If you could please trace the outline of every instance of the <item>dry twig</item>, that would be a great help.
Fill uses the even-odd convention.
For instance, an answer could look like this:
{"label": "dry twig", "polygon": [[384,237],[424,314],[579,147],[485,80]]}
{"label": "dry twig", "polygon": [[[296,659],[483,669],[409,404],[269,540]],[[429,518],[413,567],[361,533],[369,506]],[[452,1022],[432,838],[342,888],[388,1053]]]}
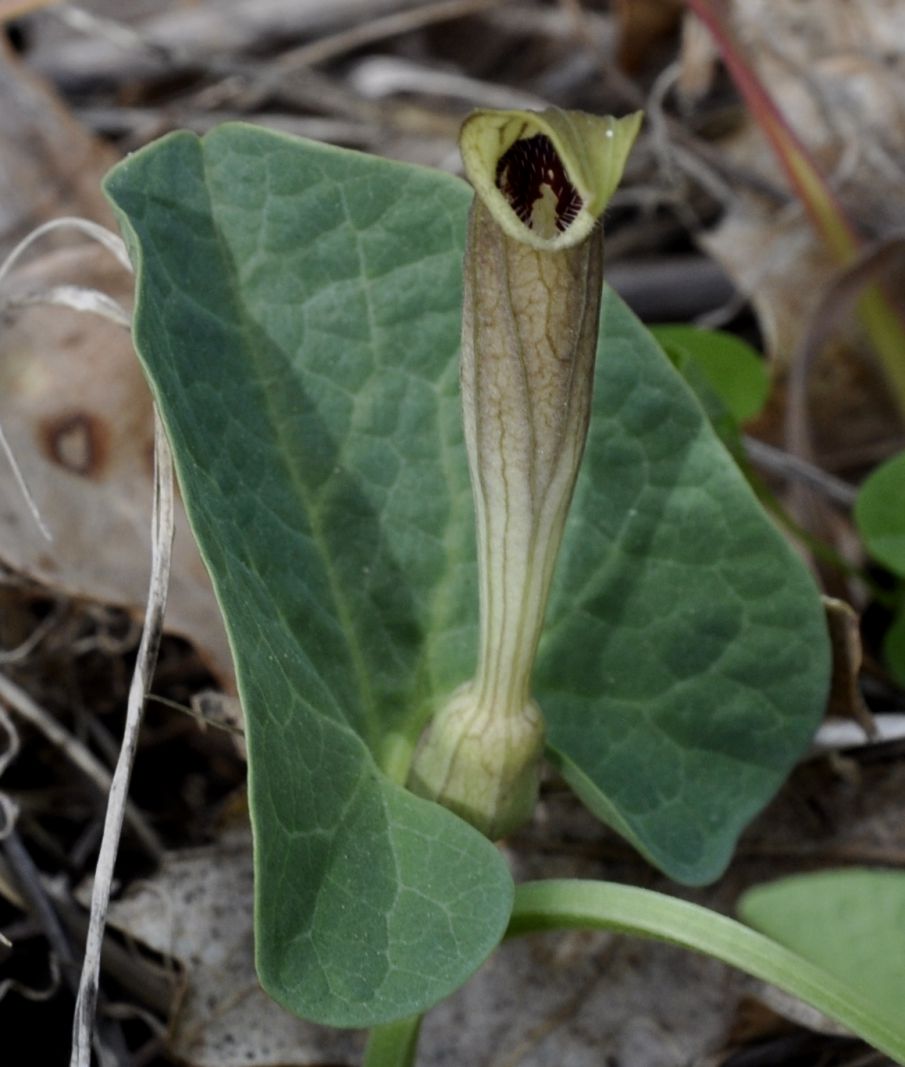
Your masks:
{"label": "dry twig", "polygon": [[91,1036],[98,992],[101,951],[115,863],[126,807],[128,790],[145,700],[156,661],[163,627],[174,527],[174,495],[172,457],[160,417],[155,411],[155,470],[151,576],[144,628],[129,692],[126,722],[122,746],[111,786],[101,848],[94,882],[86,948],[74,1019],[71,1067],[90,1067]]}

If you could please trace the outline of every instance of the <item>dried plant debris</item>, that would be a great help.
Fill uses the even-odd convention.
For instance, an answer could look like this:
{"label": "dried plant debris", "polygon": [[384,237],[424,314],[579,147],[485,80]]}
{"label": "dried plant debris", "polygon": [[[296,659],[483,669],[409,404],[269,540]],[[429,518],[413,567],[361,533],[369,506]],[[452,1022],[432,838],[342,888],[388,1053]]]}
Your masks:
{"label": "dried plant debris", "polygon": [[[732,3],[732,23],[740,44],[787,121],[806,144],[843,208],[866,243],[880,241],[902,224],[897,209],[904,172],[902,161],[905,122],[900,73],[904,61],[901,7],[878,0],[854,6],[835,0],[806,12],[795,3]],[[751,186],[734,188],[719,226],[701,237],[704,248],[723,264],[742,292],[754,302],[767,347],[781,378],[801,346],[820,301],[839,269],[799,201],[793,197],[760,128],[752,117],[740,117],[731,135],[719,141],[724,157],[736,170],[758,176],[771,196]],[[874,460],[902,430],[872,350],[850,315],[837,322],[833,337],[810,374],[808,398],[820,460],[836,470],[854,469],[873,453]],[[896,268],[877,269],[872,280],[888,284],[890,294],[901,290],[902,259]],[[781,404],[784,392],[778,390],[773,401]]]}
{"label": "dried plant debris", "polygon": [[[125,613],[78,607],[65,599],[49,600],[41,588],[22,584],[4,587],[3,619],[10,624],[5,636],[18,638],[0,672],[0,703],[22,742],[0,783],[17,810],[16,838],[0,842],[0,921],[13,946],[0,958],[0,982],[10,982],[0,1003],[0,1017],[28,1023],[39,1036],[34,1045],[36,1062],[60,1062],[68,1049],[74,988],[85,930],[85,914],[73,898],[71,888],[92,871],[126,695],[129,663],[138,636]],[[119,887],[156,868],[167,842],[208,839],[221,806],[242,781],[245,766],[223,731],[200,731],[190,712],[150,702],[142,735],[117,876]],[[170,1007],[170,995],[162,995],[162,976],[137,956],[108,939],[103,958],[104,986],[152,1025],[138,1025],[139,1043],[156,1042]],[[154,688],[171,704],[184,705],[212,679],[183,642],[166,640]],[[104,998],[97,1031],[105,1045],[126,1052],[119,1023],[111,1020]],[[46,989],[53,973],[59,974],[41,1010],[30,991]]]}
{"label": "dried plant debris", "polygon": [[62,215],[80,215],[112,225],[112,214],[100,191],[99,182],[103,174],[118,158],[115,149],[88,131],[29,65],[15,59],[7,42],[0,37],[0,259],[19,240],[39,224]]}
{"label": "dried plant debris", "polygon": [[[85,597],[139,611],[147,593],[153,430],[151,401],[126,331],[96,315],[26,302],[71,279],[131,304],[132,279],[100,248],[78,247],[47,254],[14,273],[4,286],[2,297],[6,307],[0,339],[0,422],[37,507],[53,539],[49,544],[39,536],[8,463],[0,464],[0,557],[6,566],[66,595]],[[168,622],[169,628],[195,642],[223,686],[231,685],[232,670],[226,639],[208,579],[180,507]]]}
{"label": "dried plant debris", "polygon": [[[753,432],[781,444],[789,397],[782,384],[836,270],[728,78],[709,34],[674,0],[331,0],[90,1],[83,5],[0,4],[9,42],[0,54],[0,253],[46,219],[73,213],[112,225],[98,182],[118,156],[178,127],[204,131],[230,118],[456,171],[455,135],[471,107],[558,107],[620,114],[644,106],[648,116],[628,177],[607,214],[609,280],[652,322],[706,315],[760,337],[779,385]],[[66,285],[94,289],[130,307],[132,281],[105,251],[50,239],[4,285],[0,318],[0,422],[54,542],[42,539],[9,466],[0,458],[0,866],[0,975],[0,1021],[10,1044],[25,1033],[35,1063],[66,1062],[85,918],[72,886],[87,885],[93,866],[147,586],[152,436],[151,404],[125,331],[98,317],[36,302]],[[261,993],[253,971],[251,854],[242,798],[243,752],[229,649],[207,576],[179,510],[166,637],[139,748],[109,937],[103,960],[99,1033],[124,1064],[301,1067],[361,1063],[362,1036],[318,1029],[289,1016]],[[695,1064],[722,1067],[818,1062],[843,1067],[863,1062],[865,1049],[719,966],[665,947],[577,933],[508,943],[465,988],[425,1019],[419,1067],[468,1062],[478,1067]],[[882,242],[901,227],[905,116],[901,87],[905,25],[902,5],[878,0],[803,5],[787,0],[736,0],[724,5],[741,45],[866,240]],[[869,744],[860,726],[822,728],[815,753],[744,837],[727,877],[690,898],[729,913],[742,889],[777,875],[856,863],[905,867],[905,744],[900,740],[902,696],[878,664],[876,622],[889,608],[872,586],[850,576],[833,590],[869,607],[864,656],[871,677],[859,681],[861,651],[851,610],[839,608],[838,708],[867,726],[873,712],[882,744]],[[864,337],[841,310],[828,343],[810,357],[805,417],[813,439],[812,464],[848,479],[827,527],[836,547],[860,565],[848,513],[853,487],[865,469],[902,442],[900,423]],[[591,821],[548,777],[533,825],[509,842],[518,878],[603,876],[673,891],[615,837]],[[896,289],[896,266],[877,275]]]}
{"label": "dried plant debris", "polygon": [[188,1067],[306,1067],[328,1063],[355,1062],[363,1043],[358,1035],[315,1027],[292,1016],[268,998],[258,984],[253,964],[251,842],[247,827],[240,824],[209,846],[167,854],[154,877],[135,883],[125,897],[111,907],[110,924],[172,962],[172,1010],[166,1043],[174,1056]]}

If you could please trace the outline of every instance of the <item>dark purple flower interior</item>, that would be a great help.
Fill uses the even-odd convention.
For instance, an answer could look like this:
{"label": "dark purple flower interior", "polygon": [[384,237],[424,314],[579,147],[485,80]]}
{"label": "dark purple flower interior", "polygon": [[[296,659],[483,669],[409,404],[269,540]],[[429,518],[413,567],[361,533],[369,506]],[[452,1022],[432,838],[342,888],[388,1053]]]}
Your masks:
{"label": "dark purple flower interior", "polygon": [[518,140],[500,157],[496,172],[496,184],[520,220],[530,228],[535,229],[535,205],[543,196],[543,187],[548,186],[555,198],[555,227],[558,232],[563,233],[574,220],[582,207],[582,199],[571,182],[551,140],[543,133]]}

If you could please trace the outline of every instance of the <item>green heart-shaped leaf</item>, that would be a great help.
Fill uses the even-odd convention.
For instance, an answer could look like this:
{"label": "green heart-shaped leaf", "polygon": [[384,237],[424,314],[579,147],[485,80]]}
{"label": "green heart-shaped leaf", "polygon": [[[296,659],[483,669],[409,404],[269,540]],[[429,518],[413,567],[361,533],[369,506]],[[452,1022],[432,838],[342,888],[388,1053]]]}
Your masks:
{"label": "green heart-shaped leaf", "polygon": [[593,415],[584,464],[568,526],[537,672],[538,697],[549,725],[550,744],[568,780],[593,811],[627,836],[649,858],[677,880],[695,884],[715,879],[727,865],[738,833],[780,785],[811,736],[823,711],[828,683],[829,649],[821,605],[809,574],[773,526],[687,387],[654,341],[612,293],[605,300]]}
{"label": "green heart-shaped leaf", "polygon": [[362,1026],[422,1011],[462,983],[498,942],[507,924],[513,888],[505,863],[491,843],[444,809],[413,797],[377,769],[402,764],[435,689],[454,685],[470,668],[474,588],[467,475],[462,465],[455,362],[459,325],[459,279],[467,189],[452,179],[241,127],[229,127],[203,139],[177,134],[128,159],[109,176],[106,187],[124,222],[139,276],[134,338],[171,437],[185,503],[227,620],[247,722],[251,808],[255,832],[257,960],[262,982],[275,998],[302,1015],[333,1025]]}

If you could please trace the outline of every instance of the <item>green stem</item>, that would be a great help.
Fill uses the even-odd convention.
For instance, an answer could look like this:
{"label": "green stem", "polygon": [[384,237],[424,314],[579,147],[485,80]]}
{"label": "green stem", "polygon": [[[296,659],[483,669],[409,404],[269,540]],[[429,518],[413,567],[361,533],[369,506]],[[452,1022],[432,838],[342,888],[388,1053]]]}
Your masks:
{"label": "green stem", "polygon": [[414,1067],[422,1015],[408,1018],[373,1028],[370,1033],[364,1056],[363,1067]]}
{"label": "green stem", "polygon": [[569,928],[592,928],[655,939],[708,955],[792,994],[834,1019],[901,1064],[905,1064],[905,1027],[884,1017],[850,985],[740,923],[708,909],[652,891],[610,883],[579,880],[552,880],[522,884],[516,888],[515,905],[506,937],[540,931]]}

